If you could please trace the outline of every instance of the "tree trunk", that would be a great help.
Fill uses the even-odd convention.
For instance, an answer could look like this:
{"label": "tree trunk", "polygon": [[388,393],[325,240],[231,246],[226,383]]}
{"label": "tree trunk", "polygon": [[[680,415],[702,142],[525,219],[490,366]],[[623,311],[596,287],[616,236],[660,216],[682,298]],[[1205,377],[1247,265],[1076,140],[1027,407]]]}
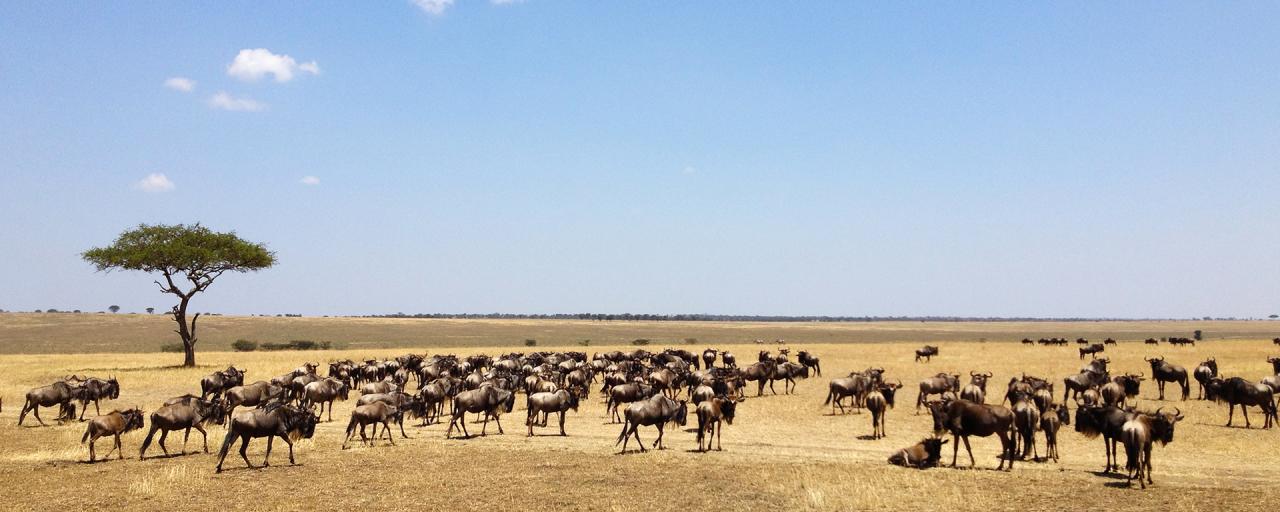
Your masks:
{"label": "tree trunk", "polygon": [[187,308],[191,295],[182,296],[180,303],[174,307],[173,312],[174,319],[178,324],[178,328],[175,332],[180,336],[183,344],[184,352],[184,367],[195,367],[195,344],[194,327],[195,319],[193,319],[190,326],[187,324],[186,313]]}

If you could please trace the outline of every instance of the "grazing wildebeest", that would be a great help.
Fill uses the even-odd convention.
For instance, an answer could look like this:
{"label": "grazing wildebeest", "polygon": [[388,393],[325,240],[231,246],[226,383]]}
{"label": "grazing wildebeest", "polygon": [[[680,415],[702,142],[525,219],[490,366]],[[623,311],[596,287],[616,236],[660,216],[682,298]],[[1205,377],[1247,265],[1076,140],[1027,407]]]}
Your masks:
{"label": "grazing wildebeest", "polygon": [[[376,430],[379,423],[383,425],[385,434],[390,444],[395,445],[390,425],[391,420],[402,419],[403,413],[399,408],[382,401],[376,401],[365,405],[358,405],[353,409],[341,449],[347,449],[347,444],[358,426],[360,431],[361,439],[361,444],[368,444],[372,447],[377,437]],[[372,424],[374,428],[374,437],[372,441],[366,436],[365,427]]]}
{"label": "grazing wildebeest", "polygon": [[1105,350],[1105,346],[1101,344],[1093,344],[1087,347],[1082,347],[1078,349],[1079,351],[1080,359],[1083,360],[1085,355],[1089,355],[1096,358],[1096,354]]}
{"label": "grazing wildebeest", "polygon": [[845,414],[845,408],[842,402],[845,397],[853,397],[851,407],[861,408],[864,400],[865,395],[873,383],[872,378],[863,373],[853,372],[848,377],[834,379],[829,382],[829,391],[824,405],[830,404],[832,408],[832,414],[835,414],[836,407],[839,407],[841,414]]}
{"label": "grazing wildebeest", "polygon": [[704,350],[701,356],[705,368],[710,369],[714,367],[714,363],[716,359],[718,352],[716,349],[708,348]]}
{"label": "grazing wildebeest", "polygon": [[888,460],[890,464],[921,469],[936,467],[940,461],[942,445],[949,441],[936,437],[924,439],[920,442],[910,447],[899,450],[890,456]]}
{"label": "grazing wildebeest", "polygon": [[31,412],[41,425],[46,425],[38,414],[38,407],[48,407],[59,406],[60,408],[57,420],[71,420],[75,418],[75,406],[72,402],[76,398],[77,392],[82,390],[65,382],[56,382],[50,385],[32,389],[26,395],[26,401],[20,415],[18,425],[22,425],[28,412]]}
{"label": "grazing wildebeest", "polygon": [[233,415],[235,408],[242,405],[252,407],[263,405],[270,400],[283,397],[286,388],[267,381],[258,381],[248,385],[238,386],[228,389],[225,394],[229,417]]}
{"label": "grazing wildebeest", "polygon": [[1034,341],[1028,338],[1023,338],[1021,341],[1022,344],[1025,344],[1030,345],[1035,343]]}
{"label": "grazing wildebeest", "polygon": [[569,409],[577,412],[579,403],[577,395],[564,389],[553,392],[546,392],[534,393],[527,396],[527,408],[528,414],[526,422],[528,429],[528,436],[532,436],[538,413],[544,415],[540,427],[546,427],[548,415],[552,413],[559,413],[559,427],[561,436],[567,435],[564,429],[566,414]]}
{"label": "grazing wildebeest", "polygon": [[1159,408],[1154,414],[1137,414],[1123,424],[1121,437],[1126,450],[1127,459],[1128,483],[1130,484],[1135,477],[1139,480],[1141,488],[1145,489],[1147,483],[1153,483],[1151,476],[1152,469],[1150,460],[1153,441],[1158,441],[1163,446],[1173,440],[1176,423],[1184,418],[1179,411],[1164,414]]}
{"label": "grazing wildebeest", "polygon": [[1199,399],[1203,400],[1205,397],[1205,387],[1207,382],[1211,379],[1218,376],[1218,366],[1216,362],[1216,358],[1210,358],[1197,366],[1193,371],[1193,376],[1198,383]]}
{"label": "grazing wildebeest", "polygon": [[872,439],[878,439],[886,436],[885,425],[885,418],[887,415],[887,409],[894,407],[894,400],[897,389],[902,387],[901,382],[895,383],[882,384],[868,393],[866,399],[866,406],[872,417],[873,432]]}
{"label": "grazing wildebeest", "polygon": [[332,407],[335,400],[347,400],[349,396],[349,388],[345,381],[332,377],[309,383],[305,386],[303,394],[303,403],[307,405],[319,405],[319,413],[324,413],[327,404],[328,414],[328,421],[332,421]]}
{"label": "grazing wildebeest", "polygon": [[214,373],[201,379],[201,387],[202,393],[200,398],[205,398],[211,395],[216,398],[229,389],[233,387],[243,385],[243,379],[246,371],[238,369],[233,366],[229,366],[226,370],[215,371]]}
{"label": "grazing wildebeest", "polygon": [[161,431],[159,445],[165,455],[169,455],[165,442],[170,431],[185,430],[181,454],[186,455],[185,450],[191,429],[195,429],[201,434],[205,453],[209,453],[207,441],[207,433],[202,426],[209,423],[222,424],[225,420],[225,409],[221,401],[212,401],[194,397],[194,399],[163,406],[151,415],[151,427],[141,446],[139,460],[143,460],[156,432]]}
{"label": "grazing wildebeest", "polygon": [[1146,338],[1148,339],[1144,340],[1144,344],[1149,344],[1158,345],[1159,343],[1158,339],[1152,338]]}
{"label": "grazing wildebeest", "polygon": [[1007,460],[1010,471],[1016,458],[1014,443],[1009,434],[1013,425],[1014,415],[1010,409],[996,405],[977,404],[963,400],[952,400],[944,402],[930,402],[930,410],[933,417],[935,433],[950,432],[953,436],[953,460],[952,467],[956,467],[959,443],[962,440],[971,459],[971,467],[976,465],[969,442],[969,436],[987,437],[993,434],[999,436],[1002,446],[1001,461],[997,469],[1003,469]]}
{"label": "grazing wildebeest", "polygon": [[[698,419],[698,429],[697,438],[700,453],[710,450],[712,436],[716,441],[716,450],[721,451],[721,439],[724,422],[732,425],[736,411],[736,405],[743,399],[732,399],[722,395],[698,404],[696,411]],[[702,444],[706,438],[706,447]]]}
{"label": "grazing wildebeest", "polygon": [[815,355],[805,350],[802,350],[797,353],[797,358],[799,363],[807,367],[813,368],[816,376],[821,376],[820,359]]}
{"label": "grazing wildebeest", "polygon": [[1084,345],[1089,343],[1089,340],[1084,338],[1077,338],[1076,343]]}
{"label": "grazing wildebeest", "polygon": [[1021,451],[1017,456],[1024,461],[1028,454],[1033,454],[1033,459],[1038,457],[1038,452],[1033,453],[1035,449],[1035,433],[1040,429],[1041,419],[1040,411],[1028,396],[1023,399],[1014,402],[1011,407],[1013,415],[1013,421],[1017,436],[1014,440],[1015,448],[1015,453],[1018,453],[1016,445],[1021,444]]}
{"label": "grazing wildebeest", "polygon": [[262,467],[268,467],[274,438],[279,437],[288,445],[290,465],[296,464],[294,454],[293,441],[298,438],[310,439],[320,418],[310,411],[278,402],[274,402],[264,407],[240,412],[231,418],[224,441],[220,449],[218,463],[214,472],[220,473],[226,456],[237,438],[241,440],[240,453],[248,468],[254,468],[247,456],[248,443],[252,438],[267,437],[267,449]]}
{"label": "grazing wildebeest", "polygon": [[1239,377],[1224,379],[1214,377],[1206,383],[1206,396],[1209,400],[1229,403],[1229,417],[1226,426],[1230,427],[1232,424],[1235,405],[1239,405],[1246,422],[1246,429],[1251,427],[1247,412],[1247,406],[1259,406],[1264,416],[1264,428],[1271,428],[1276,415],[1276,407],[1272,388],[1263,384],[1254,383]]}
{"label": "grazing wildebeest", "polygon": [[477,389],[460,392],[454,397],[451,423],[446,433],[446,438],[450,438],[455,425],[460,427],[465,437],[471,437],[465,426],[465,416],[466,412],[477,413],[484,413],[484,417],[481,436],[486,435],[488,421],[491,416],[497,423],[500,435],[504,433],[500,421],[500,414],[513,411],[515,396],[513,392],[491,386],[487,386]]}
{"label": "grazing wildebeest", "polygon": [[612,413],[612,421],[616,423],[622,421],[622,418],[618,412],[618,408],[620,404],[635,402],[647,399],[656,393],[656,388],[648,384],[631,382],[610,387],[607,393],[606,409]]}
{"label": "grazing wildebeest", "polygon": [[1104,340],[1104,345],[1118,345],[1117,340],[1109,337]]}
{"label": "grazing wildebeest", "polygon": [[1153,378],[1157,383],[1159,394],[1159,400],[1164,400],[1164,392],[1166,382],[1177,382],[1182,388],[1182,400],[1186,400],[1189,396],[1189,385],[1187,373],[1184,367],[1166,362],[1163,356],[1158,358],[1144,358],[1150,365],[1153,372]]}
{"label": "grazing wildebeest", "polygon": [[96,460],[95,443],[99,438],[109,435],[114,436],[114,447],[103,457],[108,459],[112,452],[118,452],[119,459],[123,459],[123,450],[121,444],[120,436],[130,431],[142,428],[144,424],[143,411],[137,408],[123,411],[116,410],[104,415],[97,416],[90,421],[82,438],[82,443],[89,442],[90,464]]}
{"label": "grazing wildebeest", "polygon": [[624,412],[624,421],[622,431],[614,445],[623,444],[620,453],[625,453],[629,437],[634,436],[642,452],[646,451],[638,435],[638,427],[643,426],[656,426],[659,435],[653,444],[656,449],[664,449],[662,441],[665,425],[670,422],[683,427],[687,421],[687,404],[684,400],[676,401],[661,395],[655,395],[646,400],[630,404]]}
{"label": "grazing wildebeest", "polygon": [[1041,429],[1044,433],[1046,440],[1046,457],[1056,462],[1058,461],[1058,451],[1057,436],[1062,424],[1070,425],[1070,417],[1066,406],[1054,404],[1048,407],[1041,415]]}
{"label": "grazing wildebeest", "polygon": [[84,420],[84,413],[87,408],[88,402],[92,401],[95,406],[95,414],[100,414],[99,401],[102,399],[118,399],[120,390],[119,383],[114,376],[107,379],[103,379],[92,377],[84,380],[79,386],[82,392],[77,398],[81,404],[81,409],[79,420]]}
{"label": "grazing wildebeest", "polygon": [[1120,439],[1123,425],[1132,417],[1132,413],[1114,406],[1086,406],[1082,405],[1076,410],[1075,425],[1075,431],[1091,439],[1101,435],[1103,439],[1106,462],[1103,473],[1108,473],[1114,470],[1118,470],[1118,463],[1117,444]]}
{"label": "grazing wildebeest", "polygon": [[923,348],[915,350],[915,361],[918,362],[923,359],[927,362],[931,360],[931,357],[938,355],[938,347],[936,346],[925,345]]}
{"label": "grazing wildebeest", "polygon": [[928,396],[932,394],[940,394],[950,391],[957,394],[959,390],[959,374],[952,374],[940,373],[935,376],[919,381],[919,393],[917,398],[916,409],[918,415],[920,406],[924,404]]}

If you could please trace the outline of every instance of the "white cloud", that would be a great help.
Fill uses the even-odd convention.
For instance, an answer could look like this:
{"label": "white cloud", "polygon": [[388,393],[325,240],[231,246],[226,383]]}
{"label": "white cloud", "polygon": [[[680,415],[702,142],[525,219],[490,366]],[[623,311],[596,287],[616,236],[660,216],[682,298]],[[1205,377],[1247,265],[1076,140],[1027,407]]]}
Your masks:
{"label": "white cloud", "polygon": [[444,11],[454,4],[454,0],[411,0],[413,4],[425,12],[432,15],[437,16],[442,15]]}
{"label": "white cloud", "polygon": [[281,83],[290,81],[294,78],[295,72],[309,73],[314,75],[320,72],[318,64],[314,61],[299,64],[290,55],[275,54],[265,48],[241,49],[227,69],[227,74],[243,81],[256,81],[269,74],[273,76],[274,80]]}
{"label": "white cloud", "polygon": [[193,91],[196,85],[196,81],[183,77],[172,77],[165,80],[164,85],[167,88],[183,92],[189,92]]}
{"label": "white cloud", "polygon": [[300,181],[302,184],[310,186],[318,185],[320,183],[320,179],[315,176],[304,176]]}
{"label": "white cloud", "polygon": [[260,111],[266,109],[266,104],[247,98],[237,98],[224,91],[219,91],[210,98],[209,105],[214,108],[231,111],[252,112]]}
{"label": "white cloud", "polygon": [[175,188],[175,184],[167,178],[166,174],[160,173],[152,173],[147,176],[134,185],[141,190],[154,193],[171,191]]}

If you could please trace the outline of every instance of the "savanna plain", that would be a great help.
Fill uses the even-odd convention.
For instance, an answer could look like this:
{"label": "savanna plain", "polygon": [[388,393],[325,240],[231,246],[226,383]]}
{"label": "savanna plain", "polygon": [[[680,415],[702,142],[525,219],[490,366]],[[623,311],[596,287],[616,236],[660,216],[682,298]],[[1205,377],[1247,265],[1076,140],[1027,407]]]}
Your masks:
{"label": "savanna plain", "polygon": [[[913,470],[887,465],[888,454],[932,434],[928,410],[914,411],[917,382],[937,373],[993,372],[987,402],[997,402],[1010,378],[1026,373],[1054,380],[1060,401],[1063,378],[1082,366],[1075,342],[1061,348],[1020,344],[1023,337],[1116,338],[1120,343],[1106,348],[1113,372],[1151,372],[1143,357],[1161,356],[1188,369],[1213,356],[1223,374],[1257,380],[1272,372],[1266,357],[1279,355],[1280,322],[886,322],[852,323],[615,322],[543,320],[450,320],[228,317],[202,317],[197,368],[179,368],[180,354],[158,352],[159,345],[173,340],[171,321],[159,315],[0,314],[0,507],[13,510],[80,509],[312,510],[409,508],[431,510],[1039,510],[1259,510],[1272,507],[1280,495],[1275,476],[1280,429],[1261,430],[1262,416],[1253,410],[1254,428],[1226,427],[1227,406],[1200,400],[1193,380],[1190,401],[1180,401],[1174,384],[1160,402],[1153,381],[1143,381],[1138,407],[1177,406],[1185,414],[1172,443],[1153,451],[1154,486],[1129,488],[1118,474],[1103,474],[1103,443],[1063,427],[1059,462],[1018,462],[1011,472],[995,471],[1000,444],[996,438],[974,438],[975,469],[961,448],[959,469]],[[215,455],[202,453],[199,433],[193,432],[185,454],[162,458],[154,445],[143,462],[137,455],[145,430],[124,435],[124,459],[88,464],[88,448],[80,442],[86,423],[54,423],[55,410],[41,411],[49,426],[16,426],[25,391],[72,374],[118,377],[122,388],[119,400],[102,402],[103,411],[139,406],[150,414],[167,398],[199,391],[199,378],[230,364],[249,370],[245,383],[281,375],[307,361],[322,363],[338,359],[388,358],[408,353],[470,355],[539,350],[630,351],[634,339],[650,339],[649,351],[672,347],[698,352],[709,346],[734,352],[742,364],[754,361],[759,350],[808,350],[820,357],[823,374],[800,381],[794,394],[756,395],[752,385],[734,423],[723,430],[723,452],[696,453],[693,414],[687,427],[667,430],[667,450],[618,454],[619,425],[611,424],[596,385],[577,413],[569,412],[564,438],[551,425],[526,438],[523,395],[503,418],[501,436],[491,422],[487,437],[445,439],[447,423],[421,427],[406,419],[409,438],[340,450],[346,422],[356,398],[336,404],[332,422],[321,423],[312,439],[297,442],[297,465],[289,465],[284,444],[276,443],[269,468],[248,470],[232,450],[223,474],[214,474]],[[834,414],[824,403],[828,380],[871,366],[884,367],[886,380],[905,383],[887,419],[887,438],[872,441],[869,413]],[[229,344],[239,338],[267,341],[302,339],[333,342],[334,351],[232,352]],[[1193,347],[1142,344],[1144,337],[1189,336],[1200,328],[1206,339]],[[940,346],[940,354],[929,362],[913,362],[913,350],[924,343]],[[209,448],[216,453],[225,431],[217,425],[209,429]],[[266,444],[261,438],[250,445],[250,458],[261,464]],[[648,446],[657,432],[642,427],[640,436]],[[182,445],[178,432],[167,441],[172,453]],[[951,463],[951,444],[944,446],[943,464]],[[109,449],[109,438],[99,442],[99,454]]]}

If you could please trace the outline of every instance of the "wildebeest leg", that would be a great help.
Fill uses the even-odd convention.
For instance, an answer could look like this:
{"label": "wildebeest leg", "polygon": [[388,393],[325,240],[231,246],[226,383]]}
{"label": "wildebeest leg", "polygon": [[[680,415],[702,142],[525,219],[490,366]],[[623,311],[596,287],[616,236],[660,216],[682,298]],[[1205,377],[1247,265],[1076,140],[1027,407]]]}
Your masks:
{"label": "wildebeest leg", "polygon": [[162,449],[162,450],[166,457],[170,454],[167,451],[166,441],[167,439],[168,430],[162,430],[159,441],[159,445]]}
{"label": "wildebeest leg", "polygon": [[560,436],[567,436],[564,428],[566,415],[567,411],[561,410],[563,411],[559,411],[559,418]]}
{"label": "wildebeest leg", "polygon": [[397,422],[403,438],[408,439],[409,437],[405,432],[403,426],[403,416],[400,416]]}
{"label": "wildebeest leg", "polygon": [[[97,415],[101,415],[99,405],[99,401],[98,399],[94,399],[95,410],[95,414]],[[80,420],[81,419],[83,419],[83,412],[85,411],[82,411]],[[87,403],[85,408],[87,409]]]}
{"label": "wildebeest leg", "polygon": [[190,432],[192,427],[187,427],[184,432],[184,437],[183,439],[182,452],[181,452],[184,456],[186,453],[186,448],[189,437]]}
{"label": "wildebeest leg", "polygon": [[89,445],[90,457],[89,462],[91,463],[95,461],[96,457],[95,444],[98,437],[94,436],[90,438]]}
{"label": "wildebeest leg", "polygon": [[[769,382],[769,390],[770,388],[772,394],[776,396],[776,390],[774,387],[774,380],[770,379]],[[785,385],[784,383],[784,393],[785,391]]]}
{"label": "wildebeest leg", "polygon": [[119,460],[123,460],[123,451],[122,447],[120,434],[116,433],[114,437],[115,439],[115,450],[117,454]]}
{"label": "wildebeest leg", "polygon": [[145,452],[151,443],[155,432],[160,428],[153,423],[150,429],[141,446],[139,460],[144,460]]}
{"label": "wildebeest leg", "polygon": [[[976,466],[976,462],[973,456],[970,445],[969,440],[969,436],[966,435],[961,437],[965,445],[966,450],[971,460],[971,468]],[[1007,444],[1004,438],[1002,438],[1002,449],[1007,450]]]}
{"label": "wildebeest leg", "polygon": [[276,435],[268,435],[267,438],[267,446],[266,453],[264,459],[264,463],[261,467],[269,467],[269,460],[273,445],[273,441]]}
{"label": "wildebeest leg", "polygon": [[389,419],[384,419],[383,421],[384,431],[391,445],[395,445],[394,441],[394,437],[389,425]]}
{"label": "wildebeest leg", "polygon": [[1242,403],[1240,407],[1242,411],[1242,413],[1246,422],[1246,428],[1251,428],[1251,426],[1247,413],[1247,406],[1243,404]]}
{"label": "wildebeest leg", "polygon": [[24,404],[22,411],[21,409],[18,425],[21,426],[23,422],[28,411],[31,410],[31,401],[27,400]]}
{"label": "wildebeest leg", "polygon": [[[366,425],[362,423],[360,425],[361,445],[368,445],[373,446],[366,434]],[[373,434],[376,440],[376,424],[373,424],[373,430],[374,430]]]}
{"label": "wildebeest leg", "polygon": [[[499,434],[504,434],[503,428],[502,428],[500,420],[500,415],[496,414],[493,414],[494,419],[498,426],[499,430]],[[546,423],[545,419],[545,415],[544,417],[543,425],[544,427]]]}
{"label": "wildebeest leg", "polygon": [[[207,434],[205,430],[198,424],[193,426],[197,431],[201,433],[203,442],[204,449],[204,453],[209,453],[207,442]],[[184,449],[185,452],[185,446]]]}
{"label": "wildebeest leg", "polygon": [[[720,420],[713,421],[713,427],[715,431],[717,442],[717,451],[722,451],[721,436],[722,436],[723,424]],[[710,440],[708,440],[708,447],[710,443]]]}
{"label": "wildebeest leg", "polygon": [[953,434],[953,462],[951,466],[954,468],[957,467],[958,450],[960,443],[958,434]]}
{"label": "wildebeest leg", "polygon": [[247,467],[254,468],[247,456],[247,448],[250,438],[248,434],[240,434],[241,442],[241,446],[239,452],[246,463]]}
{"label": "wildebeest leg", "polygon": [[487,424],[489,419],[489,415],[486,413],[484,416],[482,428],[482,436],[486,436],[487,434]]}
{"label": "wildebeest leg", "polygon": [[1229,428],[1232,424],[1234,409],[1235,405],[1231,403],[1229,403],[1229,417],[1228,421],[1226,425]]}
{"label": "wildebeest leg", "polygon": [[[281,439],[287,444],[289,453],[289,459],[290,465],[296,465],[294,454],[293,442],[285,435],[280,435]],[[268,455],[269,457],[269,450]],[[269,447],[270,450],[270,444]]]}
{"label": "wildebeest leg", "polygon": [[656,449],[661,450],[665,450],[665,446],[663,442],[663,439],[665,422],[661,422],[656,425],[658,432],[658,436],[655,442]]}
{"label": "wildebeest leg", "polygon": [[[647,451],[644,446],[638,434],[639,423],[632,423],[631,430],[632,436],[633,434],[638,444],[640,447],[640,451],[643,452]],[[625,441],[624,443],[624,451],[625,449]]]}
{"label": "wildebeest leg", "polygon": [[1144,448],[1143,452],[1146,480],[1147,483],[1153,483],[1152,478],[1151,453],[1152,447],[1152,443],[1147,443]]}

